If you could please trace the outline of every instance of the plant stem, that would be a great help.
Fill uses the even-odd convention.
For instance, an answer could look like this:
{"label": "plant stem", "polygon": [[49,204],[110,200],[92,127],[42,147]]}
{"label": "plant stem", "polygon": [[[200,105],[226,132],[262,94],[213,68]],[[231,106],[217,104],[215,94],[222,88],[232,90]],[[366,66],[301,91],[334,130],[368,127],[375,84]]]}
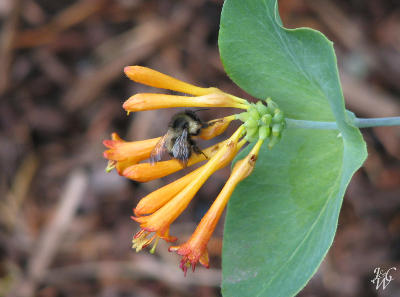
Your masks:
{"label": "plant stem", "polygon": [[298,120],[286,118],[285,121],[286,119],[287,128],[293,128],[314,129],[318,129],[333,130],[338,129],[337,126],[336,122],[322,122],[316,121]]}
{"label": "plant stem", "polygon": [[364,118],[366,119],[360,118],[355,118],[354,121],[355,126],[361,128],[369,127],[388,126],[400,126],[400,117],[388,117],[384,118]]}
{"label": "plant stem", "polygon": [[[400,126],[400,117],[388,117],[384,118],[365,118],[367,119],[359,118],[355,118],[353,123],[355,127],[362,128],[370,127],[387,126]],[[336,122],[322,122],[316,121],[298,120],[286,118],[286,123],[288,128],[296,128],[313,129],[317,129],[334,130],[338,129]]]}

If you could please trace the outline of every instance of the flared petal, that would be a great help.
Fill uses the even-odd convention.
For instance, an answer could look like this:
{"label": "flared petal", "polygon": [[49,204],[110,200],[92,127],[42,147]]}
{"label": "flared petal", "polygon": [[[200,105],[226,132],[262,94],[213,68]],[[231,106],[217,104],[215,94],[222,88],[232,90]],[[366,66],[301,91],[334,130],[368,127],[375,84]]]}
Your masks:
{"label": "flared petal", "polygon": [[104,151],[103,156],[109,160],[122,161],[133,160],[140,161],[146,159],[150,157],[151,152],[161,137],[140,141],[128,142],[123,140],[115,133],[112,134],[112,140],[104,140],[103,143],[109,150]]}

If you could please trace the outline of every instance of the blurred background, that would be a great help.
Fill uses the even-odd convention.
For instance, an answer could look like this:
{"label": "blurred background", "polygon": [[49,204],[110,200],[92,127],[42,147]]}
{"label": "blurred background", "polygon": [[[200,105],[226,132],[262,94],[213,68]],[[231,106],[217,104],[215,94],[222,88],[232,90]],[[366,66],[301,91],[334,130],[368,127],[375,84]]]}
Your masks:
{"label": "blurred background", "polygon": [[[212,267],[208,270],[199,267],[185,278],[178,267],[179,257],[167,251],[168,245],[160,243],[154,256],[146,252],[136,253],[130,248],[132,235],[137,231],[137,224],[130,220],[132,209],[141,197],[182,174],[143,184],[132,182],[113,172],[106,175],[102,141],[115,131],[126,140],[140,140],[164,134],[169,120],[176,111],[169,109],[126,115],[120,104],[132,94],[145,91],[158,91],[129,81],[122,72],[125,65],[143,65],[202,86],[217,86],[225,91],[247,98],[251,98],[233,84],[225,74],[219,58],[217,41],[220,13],[223,1],[131,0],[0,0],[0,290],[0,296],[80,296],[118,297],[123,296],[220,296],[220,258],[223,224],[219,225],[209,245]],[[400,127],[390,128],[362,129],[370,151],[368,160],[353,178],[346,194],[334,243],[321,267],[299,296],[400,296]],[[280,0],[280,8],[284,24],[288,27],[308,26],[320,30],[334,42],[347,106],[360,117],[400,116],[400,3],[396,0]],[[229,170],[225,169],[216,173],[199,192],[195,200],[173,226],[171,233],[183,240],[189,237],[195,226],[223,185]],[[395,267],[394,279],[385,290],[376,290],[371,282],[376,266],[385,269]],[[202,120],[209,120],[230,112],[222,109],[201,112]]]}

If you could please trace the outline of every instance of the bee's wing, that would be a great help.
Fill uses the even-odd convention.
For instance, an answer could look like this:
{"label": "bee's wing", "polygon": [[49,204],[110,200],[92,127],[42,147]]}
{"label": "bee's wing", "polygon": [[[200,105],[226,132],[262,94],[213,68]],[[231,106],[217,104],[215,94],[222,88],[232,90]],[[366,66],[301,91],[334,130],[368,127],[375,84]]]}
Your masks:
{"label": "bee's wing", "polygon": [[166,151],[165,143],[167,139],[168,135],[167,133],[166,135],[162,136],[153,149],[150,156],[150,163],[153,164],[162,160],[163,155]]}
{"label": "bee's wing", "polygon": [[181,162],[182,162],[184,166],[186,166],[188,158],[190,157],[191,149],[189,142],[188,135],[188,130],[184,129],[181,135],[177,137],[174,143],[172,150],[173,157],[177,159]]}

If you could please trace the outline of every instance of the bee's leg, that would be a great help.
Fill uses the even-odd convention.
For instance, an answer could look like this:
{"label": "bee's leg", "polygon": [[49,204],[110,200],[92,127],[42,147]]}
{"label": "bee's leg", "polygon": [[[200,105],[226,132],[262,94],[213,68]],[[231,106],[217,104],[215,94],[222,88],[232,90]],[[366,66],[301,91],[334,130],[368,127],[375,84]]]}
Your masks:
{"label": "bee's leg", "polygon": [[192,144],[192,148],[195,153],[198,154],[202,154],[204,155],[207,160],[208,158],[208,156],[199,148],[198,148],[196,144]]}
{"label": "bee's leg", "polygon": [[187,159],[185,160],[178,160],[180,164],[181,164],[183,168],[186,168],[187,166],[188,160]]}
{"label": "bee's leg", "polygon": [[202,128],[204,128],[202,129],[207,128],[214,125],[219,122],[221,122],[224,120],[222,119],[215,119],[217,120],[213,120],[209,122],[202,123]]}
{"label": "bee's leg", "polygon": [[201,124],[201,128],[204,128],[202,129],[207,128],[213,124],[212,122],[211,124],[206,122],[202,122]]}

